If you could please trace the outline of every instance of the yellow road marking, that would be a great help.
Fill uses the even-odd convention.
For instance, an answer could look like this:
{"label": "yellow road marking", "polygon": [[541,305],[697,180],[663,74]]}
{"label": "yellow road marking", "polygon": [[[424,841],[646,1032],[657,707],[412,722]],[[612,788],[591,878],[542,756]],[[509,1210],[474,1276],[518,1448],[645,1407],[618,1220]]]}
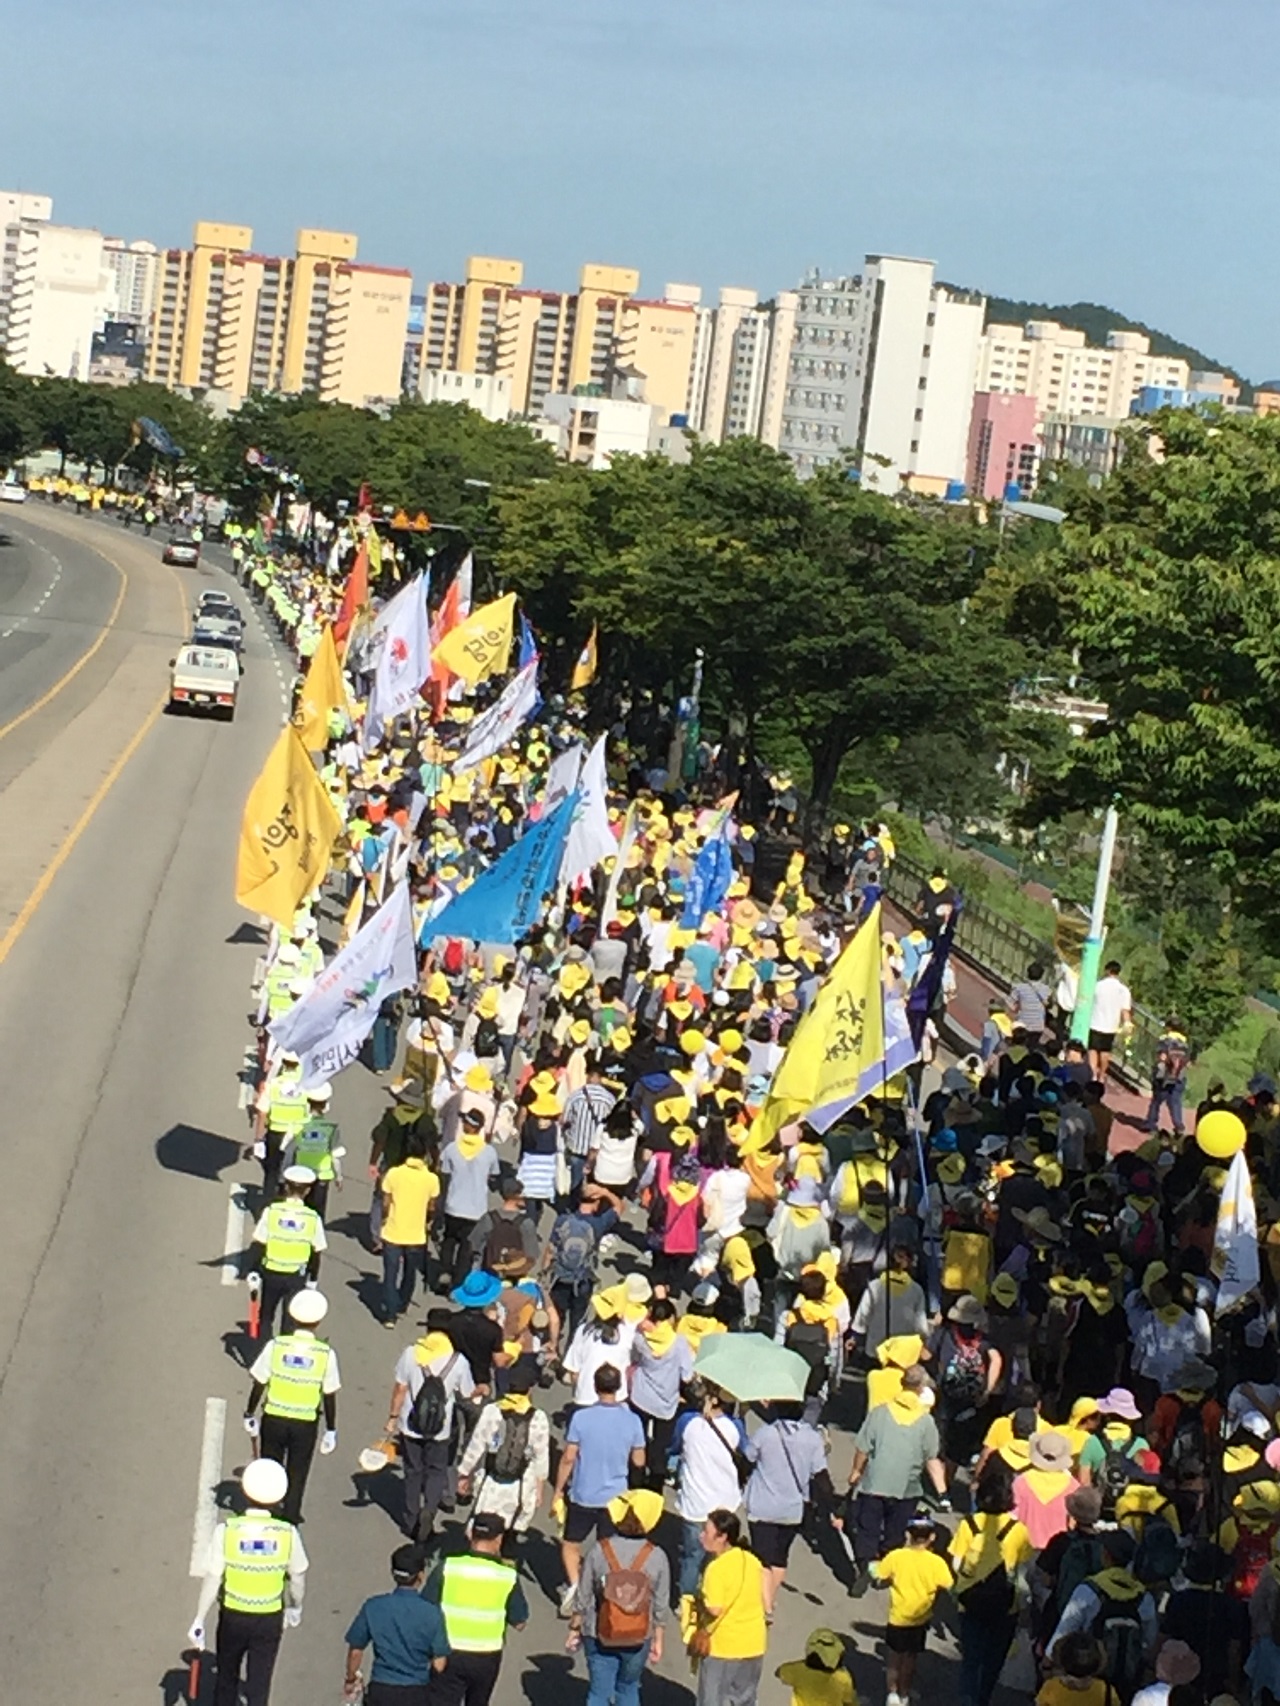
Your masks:
{"label": "yellow road marking", "polygon": [[98,637],[73,665],[46,693],[0,729],[0,739],[2,739],[43,708],[84,668],[105,642],[111,632],[122,605],[128,585],[126,573],[114,559],[99,551],[99,555],[112,566],[120,577],[120,584],[115,602],[106,623]]}
{"label": "yellow road marking", "polygon": [[[13,922],[0,940],[0,966],[4,963],[37,911],[59,872],[75,848],[103,801],[166,706],[169,696],[167,689],[115,760],[27,898]],[[123,599],[127,578],[123,567],[103,550],[90,546],[121,574],[122,586],[107,626],[95,644],[48,694],[0,732],[0,738],[51,698],[89,659],[105,640]],[[184,631],[187,623],[188,607],[182,582],[172,565],[163,565],[168,568],[177,588]]]}

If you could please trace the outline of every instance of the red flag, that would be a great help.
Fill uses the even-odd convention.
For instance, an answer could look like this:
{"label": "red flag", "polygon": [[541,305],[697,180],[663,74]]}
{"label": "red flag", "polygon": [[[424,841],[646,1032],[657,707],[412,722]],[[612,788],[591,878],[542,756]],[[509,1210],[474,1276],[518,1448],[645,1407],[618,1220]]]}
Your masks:
{"label": "red flag", "polygon": [[[433,650],[440,642],[468,613],[463,607],[465,589],[460,583],[459,577],[455,577],[449,586],[431,625],[430,637]],[[423,691],[429,695],[433,718],[438,721],[443,713],[450,684],[456,679],[446,666],[433,660],[431,676]]]}
{"label": "red flag", "polygon": [[361,542],[348,577],[341,604],[333,626],[333,635],[336,644],[341,647],[345,644],[359,611],[367,605],[369,596],[368,577],[368,554],[366,545]]}
{"label": "red flag", "polygon": [[372,503],[370,487],[367,482],[362,482],[359,489],[357,504],[357,515],[368,516],[372,510]]}

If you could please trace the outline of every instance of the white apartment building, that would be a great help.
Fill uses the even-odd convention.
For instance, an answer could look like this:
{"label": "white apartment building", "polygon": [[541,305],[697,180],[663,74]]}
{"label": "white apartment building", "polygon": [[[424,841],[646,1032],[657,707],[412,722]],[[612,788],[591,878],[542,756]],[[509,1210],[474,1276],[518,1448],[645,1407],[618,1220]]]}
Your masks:
{"label": "white apartment building", "polygon": [[0,191],[0,229],[21,220],[48,221],[52,219],[52,197],[19,191]]}
{"label": "white apartment building", "polygon": [[581,392],[549,394],[543,398],[540,418],[532,423],[533,429],[549,441],[564,459],[597,470],[607,468],[614,454],[644,455],[655,447],[663,416],[655,406],[637,397],[604,395],[601,387],[589,386]]}
{"label": "white apartment building", "polygon": [[106,237],[103,244],[105,265],[110,283],[104,307],[104,319],[142,326],[148,324],[160,269],[160,252],[155,244],[142,240],[127,242],[117,237]]}
{"label": "white apartment building", "polygon": [[939,495],[965,473],[969,421],[978,372],[985,299],[937,284],[930,260],[868,255],[862,275],[825,280],[815,272],[800,287],[787,385],[781,415],[780,444],[803,476],[852,452],[868,487],[893,494],[903,487]]}
{"label": "white apartment building", "polygon": [[11,367],[28,375],[88,378],[94,333],[100,323],[109,288],[100,231],[56,225],[45,218],[22,218],[8,223],[0,234],[0,348]]}
{"label": "white apartment building", "polygon": [[1148,337],[1136,332],[1112,330],[1103,349],[1088,345],[1084,333],[1050,321],[1032,321],[1025,326],[990,324],[981,342],[977,390],[1034,396],[1041,414],[1110,418],[1126,416],[1132,401],[1145,386],[1187,390],[1190,366],[1183,360],[1151,355]]}
{"label": "white apartment building", "polygon": [[704,439],[717,443],[736,436],[756,437],[777,448],[798,300],[795,292],[781,292],[773,303],[761,305],[755,291],[725,286],[713,314],[705,377],[698,406],[690,418]]}
{"label": "white apartment building", "polygon": [[465,373],[454,370],[424,369],[421,373],[418,389],[423,402],[463,403],[491,422],[506,421],[512,413],[512,380],[510,375]]}

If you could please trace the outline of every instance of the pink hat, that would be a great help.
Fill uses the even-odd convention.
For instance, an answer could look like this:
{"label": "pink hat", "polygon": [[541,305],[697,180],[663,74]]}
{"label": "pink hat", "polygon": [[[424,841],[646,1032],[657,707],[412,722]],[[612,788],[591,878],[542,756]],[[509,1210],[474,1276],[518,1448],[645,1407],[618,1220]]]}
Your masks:
{"label": "pink hat", "polygon": [[1103,1415],[1119,1417],[1131,1421],[1140,1420],[1142,1412],[1137,1405],[1132,1392],[1126,1388],[1114,1387],[1098,1401],[1098,1408]]}

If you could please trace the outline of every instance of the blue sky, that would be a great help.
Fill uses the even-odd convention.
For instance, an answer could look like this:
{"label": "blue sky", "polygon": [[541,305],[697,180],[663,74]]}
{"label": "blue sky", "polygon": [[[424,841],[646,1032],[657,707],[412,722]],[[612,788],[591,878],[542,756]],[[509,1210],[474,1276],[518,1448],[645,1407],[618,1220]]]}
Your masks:
{"label": "blue sky", "polygon": [[198,216],[252,224],[259,249],[288,252],[299,225],[355,230],[365,260],[412,267],[416,280],[459,277],[468,252],[520,257],[532,286],[570,286],[584,260],[639,266],[646,294],[674,280],[772,290],[794,284],[808,266],[854,273],[868,251],[935,257],[941,277],[995,293],[1053,301],[1096,299],[1172,332],[1258,379],[1280,374],[1275,292],[1280,236],[1273,213],[1280,106],[1272,96],[1280,53],[1280,7],[1272,0],[747,0],[117,0],[43,0],[10,25],[0,113],[0,184],[52,193],[58,219],[178,245]]}

